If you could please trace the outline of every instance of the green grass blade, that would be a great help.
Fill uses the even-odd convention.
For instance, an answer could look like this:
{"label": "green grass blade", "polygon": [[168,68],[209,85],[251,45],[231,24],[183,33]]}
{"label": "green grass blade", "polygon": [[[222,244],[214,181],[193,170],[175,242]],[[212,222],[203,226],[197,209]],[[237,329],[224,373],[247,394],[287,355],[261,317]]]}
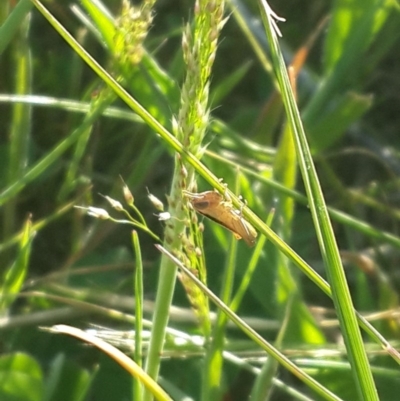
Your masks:
{"label": "green grass blade", "polygon": [[[135,340],[134,359],[140,368],[142,365],[142,341],[143,319],[143,263],[138,235],[136,231],[132,231],[132,238],[133,246],[135,253],[135,267],[134,284],[135,306]],[[135,379],[134,384],[134,400],[141,400],[143,396],[143,386],[141,382]]]}
{"label": "green grass blade", "polygon": [[92,0],[82,0],[82,4],[93,20],[105,43],[108,49],[113,51],[115,48],[114,38],[115,36],[115,25],[111,14],[104,6],[101,2]]}
{"label": "green grass blade", "polygon": [[164,401],[172,401],[169,395],[131,359],[121,351],[110,344],[92,335],[70,326],[58,325],[46,330],[50,332],[64,334],[77,338],[88,343],[97,348],[113,359],[135,378],[141,381],[146,388],[157,400]]}
{"label": "green grass blade", "polygon": [[273,17],[267,3],[263,1],[260,5],[267,36],[271,47],[271,55],[287,116],[293,133],[296,150],[313,220],[332,290],[332,296],[339,319],[350,362],[353,368],[354,379],[361,398],[367,400],[377,400],[378,396],[361,335],[342,264],[322,192],[307,142],[300,116],[293,94],[275,31],[271,21]]}

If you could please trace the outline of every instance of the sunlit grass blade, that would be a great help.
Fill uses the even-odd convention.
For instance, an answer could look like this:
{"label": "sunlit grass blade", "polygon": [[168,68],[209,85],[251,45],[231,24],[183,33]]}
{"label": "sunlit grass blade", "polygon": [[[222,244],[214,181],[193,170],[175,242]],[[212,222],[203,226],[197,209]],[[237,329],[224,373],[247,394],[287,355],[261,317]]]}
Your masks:
{"label": "sunlit grass blade", "polygon": [[[29,104],[33,106],[60,109],[72,113],[86,114],[90,111],[91,105],[89,101],[78,101],[73,99],[61,98],[57,98],[48,96],[34,95],[24,95],[4,94],[0,94],[0,102],[5,103],[18,103]],[[125,110],[120,107],[109,106],[104,111],[102,115],[105,116],[143,124],[143,120],[130,110]]]}
{"label": "sunlit grass blade", "polygon": [[332,296],[339,319],[350,362],[354,370],[353,374],[360,396],[367,400],[377,400],[378,396],[358,324],[356,315],[349,291],[335,238],[327,210],[303,127],[289,80],[285,64],[281,53],[273,20],[273,14],[266,0],[260,2],[260,7],[266,32],[271,48],[271,55],[275,72],[285,108],[288,121],[291,127],[302,176],[305,187],[314,224],[322,255],[332,288]]}
{"label": "sunlit grass blade", "polygon": [[64,334],[72,336],[88,343],[94,346],[112,358],[134,377],[142,383],[146,388],[157,400],[164,401],[172,401],[169,395],[130,358],[121,351],[113,346],[98,338],[85,332],[73,327],[64,325],[59,325],[44,329],[52,333]]}
{"label": "sunlit grass blade", "polygon": [[[135,307],[135,341],[134,358],[139,367],[142,367],[142,341],[143,319],[143,263],[140,246],[139,238],[137,232],[133,230],[132,235],[132,240],[135,253],[135,264],[134,285]],[[143,394],[142,383],[138,380],[134,380],[134,399],[142,400]]]}
{"label": "sunlit grass blade", "polygon": [[90,0],[83,0],[82,4],[93,20],[96,26],[97,32],[100,32],[102,38],[104,42],[109,49],[113,51],[115,48],[115,25],[111,13],[107,10],[102,2]]}

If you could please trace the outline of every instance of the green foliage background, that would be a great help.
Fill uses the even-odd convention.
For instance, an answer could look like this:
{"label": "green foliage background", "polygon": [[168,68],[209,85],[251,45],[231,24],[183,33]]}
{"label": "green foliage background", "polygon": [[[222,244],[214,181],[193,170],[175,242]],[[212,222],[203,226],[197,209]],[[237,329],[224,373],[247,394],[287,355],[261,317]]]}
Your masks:
{"label": "green foliage background", "polygon": [[[73,339],[44,331],[39,327],[66,324],[87,329],[91,323],[102,326],[95,333],[132,354],[134,321],[142,307],[145,320],[142,335],[144,362],[148,345],[160,271],[160,253],[154,246],[170,222],[160,222],[148,196],[148,190],[166,205],[178,159],[169,141],[159,133],[149,118],[134,113],[79,56],[76,48],[71,48],[30,1],[0,3],[0,99],[1,311],[2,355],[0,359],[0,400],[117,400],[140,399],[129,374],[102,353]],[[294,116],[288,114],[278,90],[277,70],[257,3],[233,1],[225,5],[226,23],[219,38],[215,61],[211,71],[205,136],[196,155],[234,194],[243,196],[248,207],[274,230],[288,247],[285,256],[259,232],[259,243],[252,250],[215,222],[205,221],[204,246],[208,287],[289,359],[334,394],[323,396],[296,374],[266,359],[264,350],[218,314],[212,322],[212,335],[199,323],[188,299],[200,309],[208,305],[195,288],[176,284],[168,326],[179,332],[167,332],[159,381],[172,398],[252,400],[343,399],[378,399],[360,395],[353,360],[347,358],[343,340],[347,328],[339,325],[333,302],[319,289],[324,286],[317,276],[328,277],[335,295],[335,287],[323,257],[305,191],[292,136]],[[367,352],[380,400],[394,400],[400,390],[398,359],[399,255],[399,112],[399,4],[394,1],[361,0],[328,2],[287,0],[270,6],[287,21],[278,23],[283,36],[278,40],[287,64],[299,69],[296,89],[298,105],[341,255],[355,308],[369,319],[383,337],[378,343],[365,334],[361,346]],[[104,68],[167,130],[176,133],[185,78],[191,73],[182,56],[182,31],[187,21],[196,29],[195,4],[184,2],[146,2],[148,8],[154,7],[154,18],[142,49],[134,19],[123,26],[120,0],[71,2],[55,0],[46,4],[51,13]],[[142,225],[135,225],[140,237],[132,242],[127,216],[112,208],[104,195],[120,201]],[[92,218],[74,206],[103,208],[124,224]],[[212,189],[210,174],[200,166],[195,168],[198,192]],[[138,214],[125,202],[120,175],[133,195]],[[298,268],[289,246],[311,267],[307,278]],[[143,289],[138,284],[138,273],[143,268]],[[196,340],[204,335],[207,347]]]}

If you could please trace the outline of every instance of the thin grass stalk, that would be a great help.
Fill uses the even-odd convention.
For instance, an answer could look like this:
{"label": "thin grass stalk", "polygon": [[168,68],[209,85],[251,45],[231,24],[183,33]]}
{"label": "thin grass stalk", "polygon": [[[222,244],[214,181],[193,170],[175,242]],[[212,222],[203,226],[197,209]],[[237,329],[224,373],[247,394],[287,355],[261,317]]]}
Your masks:
{"label": "thin grass stalk", "polygon": [[[137,232],[133,230],[132,235],[132,241],[135,254],[135,266],[134,285],[135,307],[134,314],[135,312],[135,335],[134,358],[135,361],[140,368],[143,364],[142,359],[142,342],[143,320],[143,263],[139,239]],[[143,384],[138,380],[134,378],[133,400],[141,400],[143,396]]]}
{"label": "thin grass stalk", "polygon": [[[186,77],[181,91],[181,103],[178,119],[174,124],[175,137],[183,144],[183,149],[199,158],[203,153],[202,143],[208,123],[209,117],[208,101],[209,91],[209,79],[216,52],[219,33],[223,26],[224,22],[223,18],[224,4],[223,0],[212,1],[206,0],[197,0],[195,6],[193,29],[189,24],[185,28],[182,41],[184,60],[187,67]],[[181,156],[177,155],[175,159],[175,166],[171,189],[169,196],[169,211],[171,218],[167,224],[164,235],[165,246],[181,258],[187,261],[194,259],[191,254],[196,247],[186,233],[190,226],[187,222],[190,216],[186,201],[183,196],[182,189],[196,190],[195,169],[191,166],[182,163]],[[170,308],[174,291],[177,273],[177,266],[164,254],[161,261],[154,315],[152,332],[146,364],[146,371],[152,378],[157,379],[160,366],[160,360]],[[145,401],[150,401],[152,395],[145,393]],[[196,237],[200,236],[197,230]]]}

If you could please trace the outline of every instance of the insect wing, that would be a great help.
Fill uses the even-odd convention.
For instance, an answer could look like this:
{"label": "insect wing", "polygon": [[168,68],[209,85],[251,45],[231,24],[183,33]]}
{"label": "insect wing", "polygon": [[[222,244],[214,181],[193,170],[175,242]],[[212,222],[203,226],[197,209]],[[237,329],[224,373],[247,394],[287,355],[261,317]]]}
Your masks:
{"label": "insect wing", "polygon": [[231,202],[226,202],[220,193],[213,191],[208,191],[196,194],[185,191],[193,207],[196,211],[228,229],[233,233],[236,239],[242,239],[250,246],[254,246],[257,233],[252,225],[249,223],[241,216],[239,211],[233,209]]}
{"label": "insect wing", "polygon": [[243,238],[247,245],[251,247],[255,245],[257,236],[258,235],[255,229],[252,225],[242,218],[241,221],[241,222],[245,229],[246,233],[246,235],[243,235]]}
{"label": "insect wing", "polygon": [[234,223],[234,231],[245,241],[248,246],[254,246],[256,241],[257,233],[253,226],[243,218],[238,210],[231,210],[234,217],[232,220]]}

